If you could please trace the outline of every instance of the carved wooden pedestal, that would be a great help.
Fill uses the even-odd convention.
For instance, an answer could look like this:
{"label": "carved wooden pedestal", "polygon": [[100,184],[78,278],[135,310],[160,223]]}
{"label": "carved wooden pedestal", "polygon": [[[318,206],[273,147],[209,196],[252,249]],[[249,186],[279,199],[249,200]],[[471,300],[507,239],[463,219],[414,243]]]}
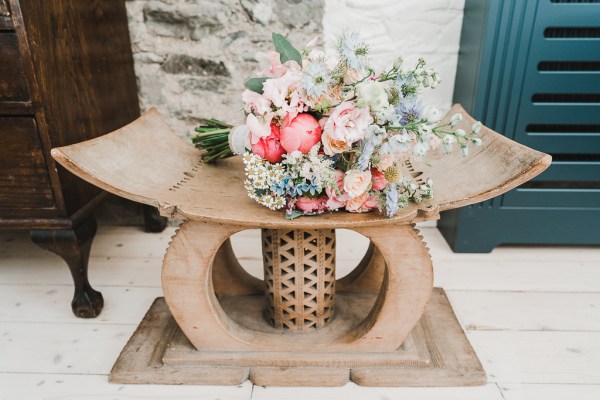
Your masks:
{"label": "carved wooden pedestal", "polygon": [[[186,220],[173,238],[164,258],[162,277],[164,299],[156,302],[122,353],[111,374],[112,382],[146,383],[238,384],[247,379],[259,385],[342,385],[350,380],[362,385],[437,386],[484,384],[485,375],[441,291],[432,297],[433,272],[428,251],[413,223],[438,218],[441,211],[486,200],[517,186],[543,171],[549,165],[550,157],[520,145],[488,129],[482,128],[482,145],[466,160],[458,156],[434,157],[430,165],[406,162],[403,174],[417,179],[432,177],[436,185],[436,199],[408,205],[390,219],[375,213],[364,214],[334,213],[290,221],[248,199],[243,188],[243,168],[239,159],[228,159],[216,166],[200,164],[198,150],[177,138],[157,112],[152,110],[135,122],[97,140],[53,150],[53,156],[70,171],[112,193],[159,208],[162,214]],[[351,229],[367,237],[372,244],[361,263],[345,278],[335,281],[335,228]],[[249,275],[239,264],[232,251],[229,236],[249,228],[262,228],[265,283]],[[458,127],[467,129],[475,122],[467,116]],[[478,175],[454,174],[458,168]],[[464,110],[456,105],[448,116]]]}

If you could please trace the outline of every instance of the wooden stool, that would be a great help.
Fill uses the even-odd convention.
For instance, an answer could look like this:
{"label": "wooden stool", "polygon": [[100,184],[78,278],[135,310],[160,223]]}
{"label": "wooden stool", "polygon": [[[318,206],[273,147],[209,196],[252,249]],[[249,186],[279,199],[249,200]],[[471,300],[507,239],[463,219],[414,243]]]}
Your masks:
{"label": "wooden stool", "polygon": [[[488,129],[482,128],[483,145],[465,159],[459,155],[435,156],[426,163],[406,161],[403,173],[420,181],[430,176],[434,181],[435,199],[406,206],[391,220],[376,213],[356,214],[339,212],[287,221],[280,211],[271,211],[249,200],[243,186],[243,165],[238,157],[203,166],[197,149],[177,137],[156,110],[150,110],[136,121],[108,135],[76,145],[54,149],[52,155],[71,172],[114,194],[157,207],[163,215],[186,220],[172,239],[163,262],[162,285],[168,310],[160,300],[153,306],[113,370],[111,380],[121,382],[238,384],[248,378],[258,385],[342,385],[350,380],[362,385],[416,385],[435,386],[485,383],[485,374],[439,289],[432,299],[433,281],[432,263],[427,248],[413,223],[439,218],[440,211],[484,201],[509,190],[539,174],[550,164],[550,157],[516,143]],[[362,262],[345,278],[335,281],[335,232],[339,228],[354,229],[372,242]],[[261,228],[265,277],[264,282],[249,275],[235,259],[229,239],[234,233],[251,228]],[[457,104],[445,118],[462,111],[466,131],[475,121]],[[134,358],[141,352],[149,353],[144,360]]]}

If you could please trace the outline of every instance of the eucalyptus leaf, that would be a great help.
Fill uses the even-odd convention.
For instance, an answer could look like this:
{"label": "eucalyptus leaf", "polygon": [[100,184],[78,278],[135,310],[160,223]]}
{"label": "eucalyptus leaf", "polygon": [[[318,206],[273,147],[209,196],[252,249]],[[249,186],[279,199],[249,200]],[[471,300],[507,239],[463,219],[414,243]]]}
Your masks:
{"label": "eucalyptus leaf", "polygon": [[285,63],[286,61],[293,60],[297,62],[301,67],[302,63],[302,59],[300,53],[283,35],[274,33],[272,35],[273,42],[275,46],[276,51],[280,54],[280,59],[281,63]]}
{"label": "eucalyptus leaf", "polygon": [[263,85],[265,81],[270,78],[264,77],[260,78],[251,78],[246,81],[246,87],[250,90],[260,94],[263,94]]}
{"label": "eucalyptus leaf", "polygon": [[289,220],[292,220],[305,214],[303,213],[305,212],[298,210],[290,210],[285,213],[285,218]]}

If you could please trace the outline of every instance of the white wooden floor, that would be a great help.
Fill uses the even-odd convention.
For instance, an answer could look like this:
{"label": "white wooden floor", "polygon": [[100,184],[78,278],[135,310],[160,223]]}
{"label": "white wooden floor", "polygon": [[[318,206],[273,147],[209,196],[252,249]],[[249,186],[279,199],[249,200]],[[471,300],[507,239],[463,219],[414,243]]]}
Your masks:
{"label": "white wooden floor", "polygon": [[[445,288],[457,314],[488,374],[489,384],[483,387],[461,388],[365,388],[350,384],[340,388],[296,388],[254,387],[248,383],[238,387],[113,385],[107,382],[107,375],[121,350],[155,297],[161,296],[160,277],[161,258],[174,228],[160,234],[144,234],[137,228],[106,227],[99,230],[92,249],[90,275],[92,284],[104,294],[106,308],[96,320],[82,320],[72,316],[69,305],[72,294],[72,282],[67,268],[60,258],[33,245],[25,232],[0,232],[0,400],[69,399],[309,399],[369,399],[502,400],[600,399],[600,247],[499,247],[491,254],[453,254],[437,230],[430,228],[422,229],[434,261],[437,285]],[[367,246],[363,238],[347,231],[338,233],[338,271],[344,274]],[[233,239],[239,257],[252,273],[260,272],[259,241],[254,232],[246,232]]]}

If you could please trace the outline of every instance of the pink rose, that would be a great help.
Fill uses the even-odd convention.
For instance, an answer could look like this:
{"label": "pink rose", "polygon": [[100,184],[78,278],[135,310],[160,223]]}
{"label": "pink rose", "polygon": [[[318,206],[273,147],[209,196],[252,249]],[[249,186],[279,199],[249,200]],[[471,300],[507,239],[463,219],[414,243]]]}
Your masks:
{"label": "pink rose", "polygon": [[346,210],[350,212],[354,212],[358,213],[367,212],[376,209],[380,208],[379,204],[379,200],[377,196],[370,196],[367,191],[361,195],[355,198],[348,200],[346,204]]}
{"label": "pink rose", "polygon": [[310,114],[302,113],[304,114],[299,114],[294,118],[290,120],[289,116],[284,119],[281,130],[281,143],[286,152],[290,153],[294,151],[299,151],[304,154],[306,154],[321,140],[321,128],[317,120]]}
{"label": "pink rose", "polygon": [[341,152],[340,149],[348,149],[354,142],[364,139],[369,125],[374,121],[369,112],[368,108],[356,108],[355,104],[347,100],[336,107],[324,124],[323,135],[325,138],[323,141],[325,153],[329,155],[333,155]]}
{"label": "pink rose", "polygon": [[372,189],[375,190],[382,190],[386,187],[389,182],[385,179],[385,175],[383,172],[376,169],[371,169],[371,175]]}
{"label": "pink rose", "polygon": [[327,198],[323,196],[318,198],[299,197],[295,203],[295,206],[306,213],[320,212],[324,212],[327,208],[326,204]]}
{"label": "pink rose", "polygon": [[361,171],[356,169],[347,171],[343,181],[344,186],[344,190],[347,192],[350,199],[353,199],[363,194],[368,190],[371,183],[371,171]]}
{"label": "pink rose", "polygon": [[253,153],[258,155],[262,158],[272,163],[277,163],[282,161],[285,152],[280,142],[280,130],[278,126],[272,123],[271,128],[271,135],[267,137],[262,137],[255,143],[251,145]]}
{"label": "pink rose", "polygon": [[327,208],[330,210],[336,210],[345,206],[348,199],[347,193],[345,193],[344,188],[343,181],[345,176],[344,172],[340,170],[336,170],[336,178],[335,182],[338,187],[339,193],[334,189],[330,187],[326,187],[325,191],[328,197],[327,203]]}

